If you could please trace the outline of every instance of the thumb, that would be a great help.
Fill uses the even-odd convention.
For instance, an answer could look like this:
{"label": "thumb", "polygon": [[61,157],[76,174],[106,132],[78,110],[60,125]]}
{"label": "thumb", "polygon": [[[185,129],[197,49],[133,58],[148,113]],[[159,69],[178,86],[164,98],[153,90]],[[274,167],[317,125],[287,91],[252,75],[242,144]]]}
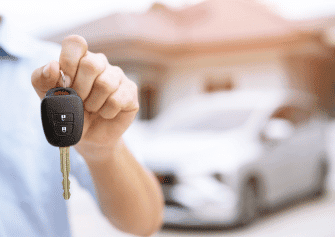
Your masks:
{"label": "thumb", "polygon": [[49,63],[42,67],[35,70],[32,74],[31,78],[31,82],[35,90],[40,98],[43,99],[47,91],[52,88],[62,85],[61,82],[59,63],[56,61],[50,61]]}

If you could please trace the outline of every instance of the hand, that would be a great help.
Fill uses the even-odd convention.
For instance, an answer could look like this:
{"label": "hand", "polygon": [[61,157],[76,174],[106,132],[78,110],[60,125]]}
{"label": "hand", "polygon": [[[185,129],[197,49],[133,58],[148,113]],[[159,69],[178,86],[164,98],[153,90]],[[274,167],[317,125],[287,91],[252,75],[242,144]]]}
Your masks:
{"label": "hand", "polygon": [[137,87],[135,83],[128,79],[120,68],[109,64],[105,55],[101,54],[96,54],[88,51],[88,47],[85,39],[79,36],[74,35],[68,37],[63,40],[59,62],[53,61],[42,67],[35,70],[32,75],[32,84],[39,97],[42,99],[48,90],[55,87],[63,86],[63,82],[60,73],[61,68],[65,75],[69,75],[69,81],[67,85],[75,90],[84,102],[84,124],[82,137],[79,143],[74,147],[81,153],[83,152],[88,153],[93,149],[99,148],[108,149],[115,147],[121,139],[122,135],[133,121],[139,108],[137,93]]}

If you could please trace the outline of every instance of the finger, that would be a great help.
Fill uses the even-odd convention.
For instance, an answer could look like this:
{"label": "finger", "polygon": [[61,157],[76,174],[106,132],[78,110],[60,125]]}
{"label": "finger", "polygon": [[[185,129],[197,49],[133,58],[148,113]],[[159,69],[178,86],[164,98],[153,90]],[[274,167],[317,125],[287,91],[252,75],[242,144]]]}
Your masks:
{"label": "finger", "polygon": [[85,109],[89,112],[97,112],[103,105],[108,97],[118,89],[120,85],[121,79],[125,79],[125,75],[119,67],[112,66],[108,64],[104,72],[97,77],[94,82],[91,92],[88,97],[84,103],[85,105]]}
{"label": "finger", "polygon": [[120,111],[124,112],[137,111],[138,111],[139,105],[137,97],[137,88],[136,84],[128,79],[121,81],[120,87],[119,87],[117,91],[110,95],[107,99],[105,103],[99,111],[99,113],[103,118],[108,119],[112,119],[117,116]]}
{"label": "finger", "polygon": [[68,75],[71,79],[71,84],[72,84],[75,77],[80,60],[87,52],[87,48],[88,48],[86,40],[82,37],[77,35],[73,35],[66,37],[62,42],[62,49],[61,51],[59,63],[60,63],[60,68],[63,70],[64,74]]}
{"label": "finger", "polygon": [[46,92],[50,89],[55,87],[60,86],[61,80],[59,69],[59,63],[55,61],[51,61],[46,65],[42,67],[37,69],[32,73],[31,80],[33,86],[38,95],[41,99],[44,98]]}
{"label": "finger", "polygon": [[[104,120],[97,122],[93,121],[84,134],[84,131],[82,136],[85,136],[85,140],[90,141],[97,144],[104,145],[115,144],[115,139],[120,138],[122,135],[130,125],[136,116],[137,111],[132,111],[128,112],[122,112],[118,113],[116,117],[111,120]],[[113,134],[113,136],[110,135]]]}
{"label": "finger", "polygon": [[[120,112],[116,117],[111,120],[97,120],[91,119],[92,123],[88,126],[87,126],[85,131],[85,126],[84,124],[83,136],[85,140],[90,142],[102,145],[115,144],[115,140],[121,137],[122,135],[130,125],[136,116],[137,111],[132,111],[130,112]],[[93,116],[95,116],[98,114],[94,114]],[[88,115],[89,117],[93,115]],[[110,135],[113,134],[113,136]]]}
{"label": "finger", "polygon": [[103,54],[98,54],[92,53],[88,51],[84,57],[80,60],[77,73],[73,83],[72,87],[78,94],[82,99],[83,100],[85,100],[89,94],[92,89],[93,84],[96,78],[105,70],[108,63],[108,61],[105,55]]}

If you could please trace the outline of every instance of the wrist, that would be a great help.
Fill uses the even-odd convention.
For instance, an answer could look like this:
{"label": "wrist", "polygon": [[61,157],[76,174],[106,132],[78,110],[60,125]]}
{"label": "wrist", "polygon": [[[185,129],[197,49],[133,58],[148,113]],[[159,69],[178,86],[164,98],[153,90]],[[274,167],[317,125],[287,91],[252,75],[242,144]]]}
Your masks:
{"label": "wrist", "polygon": [[84,158],[87,163],[104,163],[108,161],[114,157],[118,156],[122,150],[124,146],[124,142],[121,136],[115,143],[108,145],[98,145],[90,143],[81,143],[74,146],[74,147],[79,154]]}

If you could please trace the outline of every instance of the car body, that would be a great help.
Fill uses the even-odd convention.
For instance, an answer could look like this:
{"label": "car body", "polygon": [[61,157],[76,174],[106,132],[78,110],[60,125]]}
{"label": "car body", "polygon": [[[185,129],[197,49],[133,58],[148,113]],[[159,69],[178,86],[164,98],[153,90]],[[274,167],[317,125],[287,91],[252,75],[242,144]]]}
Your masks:
{"label": "car body", "polygon": [[183,101],[167,110],[156,119],[147,125],[152,129],[143,147],[143,157],[147,166],[156,173],[162,185],[166,203],[164,221],[165,225],[182,226],[222,226],[248,223],[256,217],[259,210],[268,209],[309,193],[323,191],[327,170],[328,162],[324,132],[327,119],[313,109],[315,104],[314,98],[308,94],[293,90],[284,89],[280,90],[243,90],[200,95]]}

